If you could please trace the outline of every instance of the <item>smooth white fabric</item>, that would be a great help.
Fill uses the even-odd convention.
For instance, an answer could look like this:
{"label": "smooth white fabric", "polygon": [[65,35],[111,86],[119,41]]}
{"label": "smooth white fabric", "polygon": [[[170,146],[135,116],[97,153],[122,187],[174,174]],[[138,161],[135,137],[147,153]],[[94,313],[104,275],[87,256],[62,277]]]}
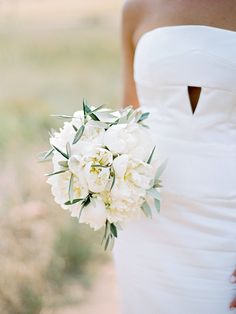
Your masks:
{"label": "smooth white fabric", "polygon": [[[139,99],[142,109],[152,112],[149,122],[154,140],[161,160],[168,158],[168,164],[162,177],[161,204],[160,214],[154,211],[153,218],[129,223],[116,240],[112,255],[114,260],[121,297],[122,314],[223,314],[235,312],[229,310],[229,304],[236,295],[236,285],[229,281],[230,276],[236,267],[236,32],[214,27],[199,25],[181,25],[156,28],[142,35],[136,48],[134,63],[134,75]],[[200,86],[202,90],[196,110],[192,113],[187,86]]]}

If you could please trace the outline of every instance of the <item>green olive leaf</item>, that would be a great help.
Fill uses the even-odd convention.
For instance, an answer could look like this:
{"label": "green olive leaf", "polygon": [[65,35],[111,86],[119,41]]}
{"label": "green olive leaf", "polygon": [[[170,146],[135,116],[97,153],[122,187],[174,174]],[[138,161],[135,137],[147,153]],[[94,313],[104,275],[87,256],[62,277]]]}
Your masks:
{"label": "green olive leaf", "polygon": [[114,223],[111,223],[110,226],[111,233],[112,233],[114,237],[117,237],[117,229]]}
{"label": "green olive leaf", "polygon": [[76,133],[72,144],[76,144],[80,139],[82,136],[84,132],[85,127],[86,126],[82,125],[81,126]]}
{"label": "green olive leaf", "polygon": [[64,158],[69,159],[69,156],[65,153],[60,150],[60,149],[53,145],[52,145],[54,149],[60,153]]}
{"label": "green olive leaf", "polygon": [[156,188],[152,188],[148,190],[147,189],[147,193],[153,197],[155,199],[160,199],[160,193]]}
{"label": "green olive leaf", "polygon": [[49,177],[50,176],[51,176],[63,173],[67,171],[68,171],[68,169],[65,169],[63,170],[58,171],[51,173],[44,175]]}
{"label": "green olive leaf", "polygon": [[158,168],[155,175],[155,181],[156,181],[158,180],[165,169],[167,165],[168,161],[168,157]]}
{"label": "green olive leaf", "polygon": [[156,147],[155,145],[147,161],[148,164],[150,164],[152,160]]}
{"label": "green olive leaf", "polygon": [[147,217],[152,217],[152,212],[150,207],[148,203],[146,201],[142,204],[141,208]]}

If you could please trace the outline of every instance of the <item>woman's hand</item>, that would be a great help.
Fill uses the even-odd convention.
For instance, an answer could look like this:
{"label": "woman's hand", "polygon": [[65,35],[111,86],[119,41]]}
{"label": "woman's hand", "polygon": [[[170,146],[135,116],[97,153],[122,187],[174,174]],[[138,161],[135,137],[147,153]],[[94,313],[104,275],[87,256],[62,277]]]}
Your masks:
{"label": "woman's hand", "polygon": [[[236,284],[236,270],[235,270],[232,275],[230,281],[235,284]],[[230,305],[230,309],[236,309],[236,296],[231,303]]]}

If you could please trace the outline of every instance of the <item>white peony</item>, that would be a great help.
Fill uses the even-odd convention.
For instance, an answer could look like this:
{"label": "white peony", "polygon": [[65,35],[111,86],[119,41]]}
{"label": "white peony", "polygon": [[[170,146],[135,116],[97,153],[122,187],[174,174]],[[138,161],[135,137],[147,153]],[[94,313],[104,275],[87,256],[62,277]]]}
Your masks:
{"label": "white peony", "polygon": [[[82,212],[80,218],[80,222],[83,223],[89,224],[95,231],[103,227],[105,224],[107,216],[106,209],[105,205],[103,201],[100,197],[96,197],[92,199],[92,200],[87,206],[82,209]],[[80,210],[78,210],[77,213],[77,217],[79,217],[79,214]]]}
{"label": "white peony", "polygon": [[54,150],[52,158],[53,168],[53,170],[54,172],[62,170],[62,168],[59,163],[63,161],[64,162],[65,162],[68,160],[61,155],[61,154]]}
{"label": "white peony", "polygon": [[107,219],[108,219],[110,223],[121,222],[129,221],[129,220],[141,217],[143,217],[143,213],[140,207],[143,203],[143,199],[140,197],[133,198],[125,197],[123,198],[117,197],[113,194],[112,194],[107,191],[106,191],[101,194],[101,195],[106,205],[107,211]]}
{"label": "white peony", "polygon": [[[47,179],[47,184],[48,182],[51,186],[51,191],[54,197],[56,203],[58,203],[62,208],[67,209],[72,209],[72,205],[65,205],[64,203],[68,201],[69,199],[69,183],[71,178],[71,174],[68,170],[66,172],[59,174],[51,176]],[[72,187],[73,199],[84,198],[88,195],[88,188],[86,184],[86,182],[75,176],[73,176]]]}
{"label": "white peony", "polygon": [[[83,125],[84,121],[83,116],[81,111],[77,111],[74,115],[74,117],[71,122],[64,122],[63,128],[60,128],[59,132],[55,132],[50,139],[50,144],[54,146],[60,150],[64,153],[67,153],[66,146],[69,142],[72,155],[84,155],[93,148],[98,146],[102,146],[103,142],[103,138],[105,133],[105,130],[102,124],[97,124],[96,121],[91,120],[86,123],[85,128],[83,134],[79,140],[74,144],[73,143],[76,133],[76,129],[72,126],[74,126],[78,129]],[[54,155],[59,155],[60,160],[66,160],[58,151],[54,150]]]}
{"label": "white peony", "polygon": [[83,155],[75,155],[71,156],[68,163],[70,171],[76,175],[80,177],[82,176],[86,182],[88,188],[91,192],[98,193],[104,190],[110,181],[111,181],[110,176],[110,169],[109,165],[111,165],[113,160],[112,153],[106,149],[98,147],[94,148],[87,152],[87,155],[81,156]]}
{"label": "white peony", "polygon": [[85,128],[83,135],[81,138],[82,141],[86,141],[91,144],[102,145],[105,132],[104,127],[100,126],[97,124],[92,120],[91,120],[87,122]]}
{"label": "white peony", "polygon": [[78,176],[82,175],[83,169],[84,164],[83,157],[82,155],[73,155],[69,158],[68,163],[69,170],[75,175]]}
{"label": "white peony", "polygon": [[[113,160],[113,157],[111,152],[106,149],[102,148],[98,148],[94,150],[93,150],[90,155],[85,156],[83,160],[84,164],[83,170],[85,179],[86,179],[88,186],[90,191],[97,193],[101,192],[106,189],[106,187],[110,181],[110,169],[109,165],[111,165]],[[93,165],[97,166],[99,167],[93,167],[95,166]],[[98,166],[100,165],[101,167]]]}
{"label": "white peony", "polygon": [[104,139],[104,145],[111,151],[115,154],[129,154],[138,159],[144,160],[147,159],[151,152],[153,146],[151,142],[150,137],[146,129],[138,123],[133,122],[128,124],[121,124],[113,125],[105,132]]}
{"label": "white peony", "polygon": [[152,166],[141,161],[133,158],[130,155],[124,154],[115,158],[113,162],[113,166],[115,173],[115,183],[111,191],[111,192],[106,191],[102,193],[103,199],[107,207],[107,217],[110,222],[125,221],[145,216],[141,208],[146,196],[146,190],[151,187],[151,183],[153,178],[153,168]]}
{"label": "white peony", "polygon": [[105,130],[103,126],[95,123],[96,121],[91,120],[86,123],[85,128],[83,134],[79,140],[74,144],[73,144],[71,149],[72,151],[72,155],[87,155],[89,152],[97,147],[101,147],[103,143],[103,137],[104,139]]}
{"label": "white peony", "polygon": [[110,222],[116,222],[118,221],[125,222],[139,218],[144,217],[144,214],[142,210],[141,211],[141,206],[143,202],[142,198],[137,199],[136,202],[132,202],[134,201],[132,200],[113,198],[108,211],[107,212],[107,217]]}
{"label": "white peony", "polygon": [[155,154],[151,164],[146,163],[154,147],[151,141],[152,136],[144,126],[136,121],[144,119],[148,116],[138,111],[134,111],[129,108],[121,111],[114,112],[109,109],[94,108],[87,105],[84,110],[90,113],[92,109],[97,117],[87,114],[84,118],[84,112],[80,110],[75,112],[70,122],[65,122],[62,128],[50,138],[50,144],[56,148],[52,151],[52,161],[54,174],[48,178],[47,182],[51,185],[51,190],[56,202],[63,208],[69,210],[72,217],[79,217],[79,222],[89,224],[95,231],[106,225],[106,220],[117,225],[145,216],[149,213],[145,202],[152,205],[153,198],[158,197],[158,193],[154,189],[154,177],[158,166]]}
{"label": "white peony", "polygon": [[75,127],[79,129],[84,123],[84,115],[82,110],[80,110],[75,112],[74,111],[73,117],[71,122]]}
{"label": "white peony", "polygon": [[114,159],[113,166],[115,173],[116,178],[120,181],[119,188],[117,192],[119,193],[119,189],[124,192],[130,189],[135,191],[140,190],[140,191],[145,190],[151,187],[151,183],[153,178],[153,166],[137,159],[133,158],[129,155],[123,154]]}
{"label": "white peony", "polygon": [[[75,131],[71,123],[69,122],[64,122],[64,124],[63,128],[60,128],[59,132],[55,132],[53,136],[51,137],[50,138],[50,144],[58,148],[62,151],[66,153],[66,144],[68,143],[72,144],[75,135]],[[53,152],[56,154],[60,154],[59,152],[55,151]],[[62,160],[63,158],[61,154]]]}

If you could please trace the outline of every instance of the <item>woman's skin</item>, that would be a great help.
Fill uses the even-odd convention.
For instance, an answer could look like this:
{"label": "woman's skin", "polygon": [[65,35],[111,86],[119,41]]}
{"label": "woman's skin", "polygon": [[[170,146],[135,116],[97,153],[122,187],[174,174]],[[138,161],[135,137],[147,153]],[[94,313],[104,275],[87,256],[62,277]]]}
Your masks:
{"label": "woman's skin", "polygon": [[[153,29],[164,26],[185,25],[206,25],[229,30],[236,31],[236,0],[146,0],[129,0],[124,2],[122,10],[121,32],[122,50],[123,72],[123,84],[122,107],[130,105],[136,108],[140,106],[139,105],[133,73],[134,51],[138,41],[143,34]],[[193,112],[195,110],[201,89],[198,86],[189,88],[189,97]],[[231,280],[232,284],[236,284],[236,269],[232,275]],[[236,307],[236,297],[229,306],[234,310]]]}

